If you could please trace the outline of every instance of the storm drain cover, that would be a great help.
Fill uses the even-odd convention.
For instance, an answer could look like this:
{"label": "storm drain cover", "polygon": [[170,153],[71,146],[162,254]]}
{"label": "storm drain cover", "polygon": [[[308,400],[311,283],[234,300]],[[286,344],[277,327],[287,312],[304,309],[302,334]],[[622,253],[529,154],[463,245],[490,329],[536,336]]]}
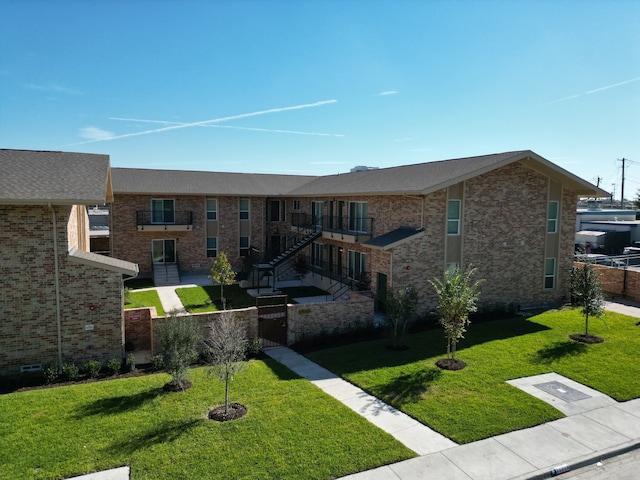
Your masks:
{"label": "storm drain cover", "polygon": [[533,385],[545,392],[555,396],[567,402],[572,402],[589,398],[591,398],[591,396],[556,381],[542,383]]}

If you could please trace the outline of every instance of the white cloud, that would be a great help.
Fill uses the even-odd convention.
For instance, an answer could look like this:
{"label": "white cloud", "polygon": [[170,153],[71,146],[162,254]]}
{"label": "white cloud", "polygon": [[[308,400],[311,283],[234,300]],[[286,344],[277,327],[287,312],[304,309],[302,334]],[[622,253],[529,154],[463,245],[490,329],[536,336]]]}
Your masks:
{"label": "white cloud", "polygon": [[374,95],[377,96],[383,96],[394,95],[398,93],[397,91],[384,91]]}
{"label": "white cloud", "polygon": [[[114,138],[114,133],[101,129],[97,127],[89,126],[90,127],[85,127],[80,130],[80,137],[87,139],[90,141],[101,141],[108,140]],[[83,143],[88,143],[87,141]]]}
{"label": "white cloud", "polygon": [[413,137],[403,137],[395,139],[393,141],[398,143],[402,143],[407,142],[413,140]]}
{"label": "white cloud", "polygon": [[36,84],[28,83],[30,84],[24,84],[23,87],[28,89],[41,91],[46,92],[62,93],[70,95],[83,95],[83,92],[76,89],[55,84],[40,85]]}

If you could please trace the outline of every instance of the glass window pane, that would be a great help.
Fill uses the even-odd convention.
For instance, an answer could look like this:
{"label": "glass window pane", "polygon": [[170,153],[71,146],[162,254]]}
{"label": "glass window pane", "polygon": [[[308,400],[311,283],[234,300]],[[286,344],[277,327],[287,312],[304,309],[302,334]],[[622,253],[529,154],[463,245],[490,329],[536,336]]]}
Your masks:
{"label": "glass window pane", "polygon": [[460,201],[458,200],[449,200],[448,203],[448,207],[447,218],[450,220],[457,219],[455,220],[460,219]]}

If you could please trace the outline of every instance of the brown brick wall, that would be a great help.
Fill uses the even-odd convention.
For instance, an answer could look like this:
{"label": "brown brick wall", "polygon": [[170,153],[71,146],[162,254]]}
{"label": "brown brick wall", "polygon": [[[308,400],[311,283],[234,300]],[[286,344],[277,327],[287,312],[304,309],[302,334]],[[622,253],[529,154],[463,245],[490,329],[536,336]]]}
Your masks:
{"label": "brown brick wall", "polygon": [[[149,276],[151,272],[151,258],[152,240],[167,239],[175,239],[180,270],[195,273],[205,273],[210,270],[213,260],[206,257],[206,196],[187,196],[127,195],[117,194],[111,207],[110,229],[111,241],[111,253],[113,257],[137,263],[142,276]],[[175,211],[191,211],[193,216],[193,231],[138,231],[136,221],[136,211],[149,211],[152,199],[157,198],[175,199]],[[218,252],[226,253],[234,268],[240,269],[243,264],[240,254],[239,242],[240,228],[238,197],[212,197],[218,199]],[[250,202],[251,245],[262,251],[264,242],[264,198],[252,198]]]}
{"label": "brown brick wall", "polygon": [[[52,213],[46,206],[0,206],[0,276],[2,284],[0,291],[0,314],[4,322],[0,334],[0,373],[17,374],[21,365],[44,364],[57,361],[58,347]],[[61,316],[62,348],[64,359],[80,363],[92,358],[103,359],[122,356],[123,335],[121,275],[111,272],[67,262],[67,233],[76,229],[69,222],[71,209],[66,206],[55,206],[57,230]],[[86,325],[93,325],[93,330],[84,329]]]}

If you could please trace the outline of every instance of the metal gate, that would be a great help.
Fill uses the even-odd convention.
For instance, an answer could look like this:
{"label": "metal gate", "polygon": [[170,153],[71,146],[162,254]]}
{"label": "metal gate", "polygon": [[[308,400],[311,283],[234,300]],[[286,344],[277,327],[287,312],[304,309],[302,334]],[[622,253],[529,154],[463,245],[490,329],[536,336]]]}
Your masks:
{"label": "metal gate", "polygon": [[267,347],[278,346],[287,344],[287,295],[275,295],[277,296],[259,297],[255,300],[258,311],[258,335],[262,340],[263,347]]}

